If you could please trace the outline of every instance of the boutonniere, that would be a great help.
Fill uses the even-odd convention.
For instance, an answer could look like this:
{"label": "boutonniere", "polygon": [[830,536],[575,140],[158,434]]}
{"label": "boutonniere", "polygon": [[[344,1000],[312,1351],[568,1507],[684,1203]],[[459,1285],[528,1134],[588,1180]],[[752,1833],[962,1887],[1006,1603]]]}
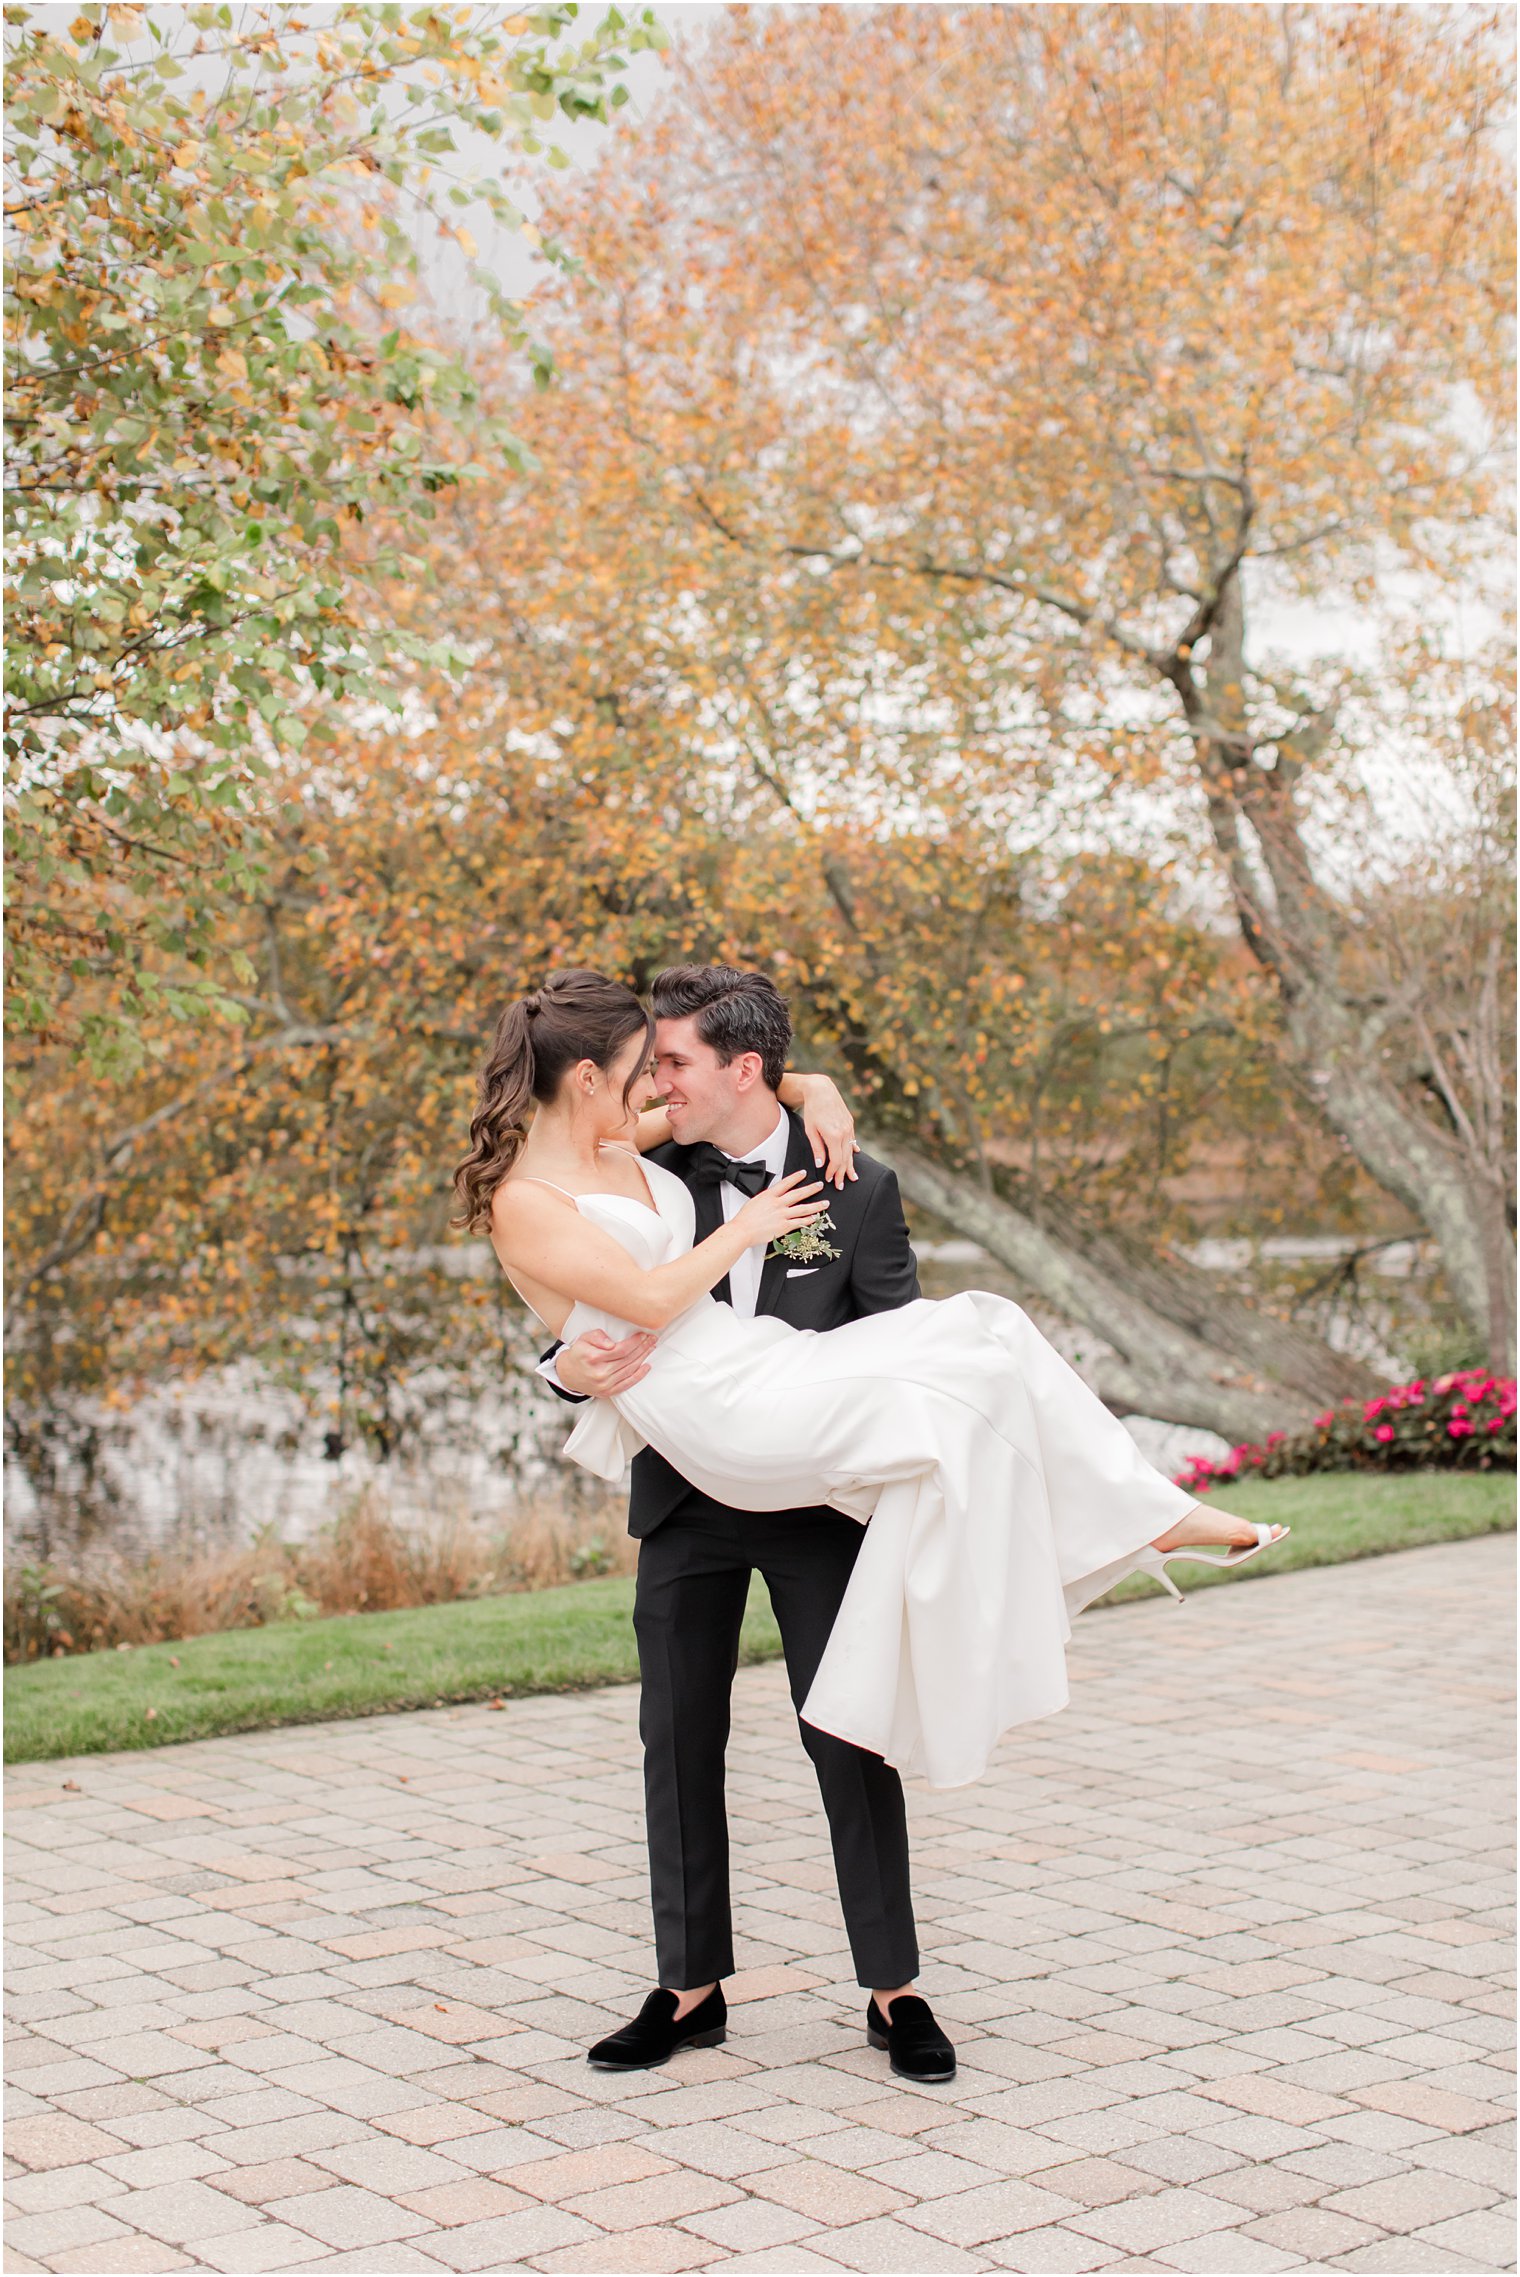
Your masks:
{"label": "boutonniere", "polygon": [[842,1254],[824,1238],[825,1233],[835,1230],[832,1218],[827,1212],[812,1222],[776,1239],[766,1253],[767,1258],[784,1258],[799,1263],[806,1263],[819,1259],[836,1259]]}

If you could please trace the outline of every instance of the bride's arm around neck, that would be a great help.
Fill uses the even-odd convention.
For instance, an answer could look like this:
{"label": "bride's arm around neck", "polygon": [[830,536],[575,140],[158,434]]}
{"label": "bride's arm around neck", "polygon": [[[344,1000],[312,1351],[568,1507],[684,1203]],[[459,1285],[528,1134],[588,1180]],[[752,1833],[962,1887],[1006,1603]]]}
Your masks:
{"label": "bride's arm around neck", "polygon": [[[826,1074],[786,1072],[775,1094],[783,1107],[800,1113],[817,1162],[837,1182],[842,1174],[853,1176],[854,1120],[838,1088]],[[663,1105],[644,1110],[637,1118],[633,1140],[639,1152],[647,1153],[672,1141],[673,1135]]]}

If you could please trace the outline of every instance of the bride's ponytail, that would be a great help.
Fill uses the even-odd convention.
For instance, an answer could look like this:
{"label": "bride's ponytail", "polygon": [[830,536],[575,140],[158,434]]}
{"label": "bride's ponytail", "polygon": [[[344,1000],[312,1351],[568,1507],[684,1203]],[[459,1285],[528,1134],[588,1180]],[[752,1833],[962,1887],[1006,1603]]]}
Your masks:
{"label": "bride's ponytail", "polygon": [[[589,969],[551,973],[541,987],[507,1005],[499,1017],[489,1055],[478,1079],[477,1104],[470,1125],[470,1149],[453,1174],[459,1207],[451,1223],[475,1232],[489,1226],[492,1197],[514,1163],[526,1137],[533,1106],[553,1099],[568,1068],[587,1058],[604,1070],[633,1035],[642,1032],[652,1044],[654,1022],[631,989]],[[627,1090],[644,1074],[641,1063]]]}
{"label": "bride's ponytail", "polygon": [[534,1096],[535,1063],[531,1029],[540,1001],[536,994],[507,1004],[498,1020],[489,1056],[478,1078],[476,1108],[470,1123],[470,1150],[453,1173],[459,1208],[453,1222],[474,1231],[487,1221],[492,1193],[511,1167],[525,1139]]}

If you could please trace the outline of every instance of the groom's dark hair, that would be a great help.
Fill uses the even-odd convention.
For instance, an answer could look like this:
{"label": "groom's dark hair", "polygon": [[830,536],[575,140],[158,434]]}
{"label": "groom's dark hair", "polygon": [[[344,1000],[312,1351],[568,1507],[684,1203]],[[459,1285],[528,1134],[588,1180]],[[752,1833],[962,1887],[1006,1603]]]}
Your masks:
{"label": "groom's dark hair", "polygon": [[762,973],[720,966],[690,965],[666,969],[655,980],[650,998],[656,1019],[695,1017],[698,1036],[714,1050],[722,1066],[751,1051],[761,1057],[764,1081],[774,1092],[782,1082],[793,1033],[786,1002],[774,983]]}

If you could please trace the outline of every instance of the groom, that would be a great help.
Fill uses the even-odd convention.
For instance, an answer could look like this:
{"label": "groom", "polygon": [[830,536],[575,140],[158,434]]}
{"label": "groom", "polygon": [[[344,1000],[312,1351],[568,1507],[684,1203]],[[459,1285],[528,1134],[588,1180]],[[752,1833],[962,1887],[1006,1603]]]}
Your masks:
{"label": "groom", "polygon": [[[864,1533],[858,1523],[824,1507],[755,1515],[716,1504],[648,1447],[632,1463],[629,1531],[640,1543],[634,1619],[640,1657],[647,1827],[659,1984],[636,2019],[589,2052],[594,2067],[627,2071],[663,2064],[678,2047],[722,2041],[727,2013],[720,1980],[734,1971],[724,1779],[732,1684],[752,1570],[763,1574],[781,1635],[793,1701],[800,1709],[814,1677]],[[747,1197],[778,1177],[816,1165],[803,1125],[777,1099],[793,1032],[784,998],[762,973],[688,965],[663,972],[654,985],[657,1084],[675,1141],[650,1157],[678,1175],[693,1193],[697,1242],[735,1214]],[[801,1723],[829,1823],[840,1897],[858,1982],[871,1990],[866,2032],[901,2075],[922,2083],[954,2077],[955,2053],[912,1983],[919,1966],[900,1778],[881,1758]],[[766,1256],[757,1244],[713,1291],[743,1315],[771,1314],[801,1329],[822,1330],[906,1304],[920,1293],[894,1174],[860,1154],[854,1179],[829,1194],[826,1254]],[[595,1332],[546,1355],[541,1371],[565,1395],[611,1396],[640,1378],[651,1339],[640,1335],[616,1344]]]}

